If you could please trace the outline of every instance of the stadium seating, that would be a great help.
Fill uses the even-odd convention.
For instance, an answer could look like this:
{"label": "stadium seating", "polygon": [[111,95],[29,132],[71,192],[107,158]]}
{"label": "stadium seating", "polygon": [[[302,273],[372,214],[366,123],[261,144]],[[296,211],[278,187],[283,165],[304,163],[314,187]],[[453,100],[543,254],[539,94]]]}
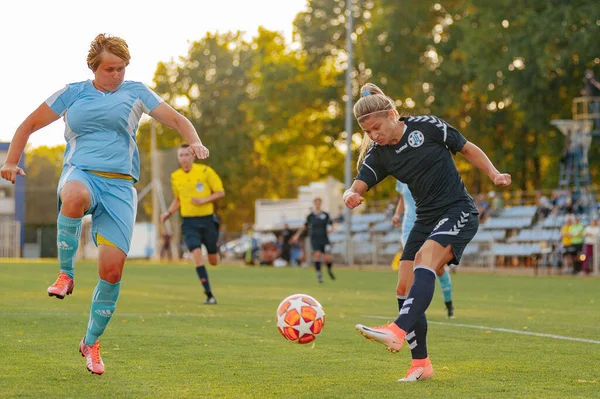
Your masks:
{"label": "stadium seating", "polygon": [[485,230],[496,229],[505,229],[503,230],[512,229],[521,229],[526,227],[530,227],[532,223],[532,218],[528,217],[514,217],[504,218],[494,217],[490,217],[484,224]]}
{"label": "stadium seating", "polygon": [[534,255],[538,255],[542,253],[542,248],[541,244],[537,243],[531,244],[522,244],[516,243],[502,244],[498,243],[500,244],[496,244],[492,247],[492,251],[495,256],[508,256],[529,257]]}
{"label": "stadium seating", "polygon": [[533,229],[527,229],[519,231],[518,235],[511,237],[506,241],[510,242],[529,242],[552,241],[559,241],[561,238],[561,234],[560,229],[546,229],[537,228]]}
{"label": "stadium seating", "polygon": [[514,207],[505,208],[499,213],[498,217],[503,218],[520,218],[520,217],[532,219],[535,215],[537,211],[537,206],[516,206]]}
{"label": "stadium seating", "polygon": [[473,243],[477,243],[495,241],[500,241],[504,240],[506,234],[505,230],[490,230],[480,229],[476,234],[472,240]]}
{"label": "stadium seating", "polygon": [[[542,253],[550,246],[560,241],[560,229],[565,221],[564,215],[558,216],[550,216],[534,225],[537,208],[533,206],[516,206],[503,209],[498,215],[489,218],[485,223],[481,224],[478,232],[463,253],[463,259],[468,263],[483,265],[488,265],[492,262],[498,264],[515,264],[516,258],[526,258],[525,264],[533,265]],[[359,264],[376,262],[380,264],[389,264],[397,252],[401,250],[401,229],[394,228],[389,217],[382,213],[354,215],[351,224],[352,244],[354,251],[354,261]],[[333,246],[333,254],[342,258],[345,254],[345,234],[342,227],[329,236]],[[583,224],[587,218],[581,217]]]}
{"label": "stadium seating", "polygon": [[390,243],[394,243],[397,245],[401,242],[401,238],[402,234],[399,230],[393,230],[389,232],[379,241],[385,244]]}

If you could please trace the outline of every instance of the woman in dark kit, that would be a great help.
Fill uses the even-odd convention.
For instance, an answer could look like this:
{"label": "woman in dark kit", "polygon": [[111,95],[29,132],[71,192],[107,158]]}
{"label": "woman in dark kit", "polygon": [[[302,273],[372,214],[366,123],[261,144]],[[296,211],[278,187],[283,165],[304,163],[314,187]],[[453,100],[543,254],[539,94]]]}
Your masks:
{"label": "woman in dark kit", "polygon": [[366,191],[391,175],[396,179],[407,184],[415,199],[417,219],[412,229],[402,255],[399,269],[397,291],[399,316],[392,324],[376,327],[368,327],[360,324],[355,327],[366,338],[384,344],[390,352],[398,352],[406,339],[410,347],[413,360],[406,376],[398,381],[417,381],[429,378],[433,375],[433,368],[429,359],[426,346],[427,324],[425,313],[433,297],[436,275],[447,264],[458,264],[465,248],[477,231],[479,223],[477,209],[472,198],[468,193],[456,167],[452,156],[458,152],[462,153],[469,162],[487,174],[496,186],[507,186],[511,184],[511,175],[498,171],[480,148],[469,142],[455,129],[440,118],[433,116],[400,117],[395,109],[395,102],[384,94],[381,89],[371,83],[361,87],[361,97],[354,106],[354,115],[368,138],[374,142],[369,147],[361,149],[362,164],[354,183],[344,194],[345,205],[351,210],[361,204]]}

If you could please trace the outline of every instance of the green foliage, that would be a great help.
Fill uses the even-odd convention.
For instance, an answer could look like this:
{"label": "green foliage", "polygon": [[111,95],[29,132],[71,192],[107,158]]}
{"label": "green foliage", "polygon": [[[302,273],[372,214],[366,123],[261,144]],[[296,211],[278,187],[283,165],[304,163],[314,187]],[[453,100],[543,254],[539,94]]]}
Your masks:
{"label": "green foliage", "polygon": [[43,146],[32,149],[27,152],[25,171],[27,175],[25,189],[25,194],[27,203],[26,210],[26,225],[40,225],[55,224],[57,215],[57,199],[56,192],[62,168],[65,145],[51,147]]}
{"label": "green foliage", "polygon": [[[563,134],[549,124],[552,119],[571,119],[571,99],[580,95],[584,69],[599,67],[598,42],[600,35],[600,9],[594,0],[529,2],[509,1],[457,0],[435,3],[412,0],[353,0],[355,58],[352,67],[354,99],[361,84],[371,80],[396,100],[402,114],[436,114],[460,130],[466,138],[481,147],[500,170],[512,173],[514,190],[553,189],[557,184],[559,159],[565,145]],[[219,203],[222,218],[232,231],[253,220],[254,200],[296,197],[298,186],[332,175],[343,181],[344,155],[339,149],[344,140],[344,76],[348,60],[346,52],[346,0],[310,0],[294,21],[296,44],[289,47],[279,33],[260,28],[256,37],[247,40],[240,32],[210,34],[191,44],[188,54],[175,62],[158,63],[154,79],[155,90],[172,106],[190,119],[212,154],[206,162],[218,172],[225,183],[226,197]],[[455,159],[470,192],[490,191],[492,182],[459,155]],[[142,159],[141,186],[149,183],[149,124],[143,123],[137,135]],[[157,123],[159,151],[177,147],[182,140],[176,132]],[[388,199],[395,196],[391,179],[369,192],[369,200]],[[599,174],[600,152],[595,144],[589,152],[593,178]],[[166,191],[173,164],[164,163],[161,172]],[[46,186],[58,178],[41,175],[38,181]],[[29,171],[29,180],[39,172],[51,173],[42,167]],[[45,209],[27,219],[38,220],[49,211]],[[139,217],[148,218],[148,203]],[[352,134],[360,131],[355,123]]]}

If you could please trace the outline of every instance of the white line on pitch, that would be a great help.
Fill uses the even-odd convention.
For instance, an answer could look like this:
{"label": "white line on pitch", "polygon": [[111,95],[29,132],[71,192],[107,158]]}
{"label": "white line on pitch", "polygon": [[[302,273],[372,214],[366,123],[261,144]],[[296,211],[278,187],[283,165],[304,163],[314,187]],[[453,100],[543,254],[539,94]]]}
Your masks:
{"label": "white line on pitch", "polygon": [[[223,315],[217,314],[188,313],[170,313],[172,312],[164,313],[127,313],[115,312],[114,316],[117,317],[184,317],[220,317]],[[37,311],[35,312],[0,312],[0,316],[88,316],[89,312],[84,313],[74,312],[44,312]]]}
{"label": "white line on pitch", "polygon": [[[434,321],[428,320],[428,323],[449,326],[460,327],[484,330],[503,332],[525,335],[541,337],[580,342],[596,344],[600,344],[600,341],[588,339],[556,335],[552,334],[538,333],[533,332],[516,330],[501,328],[495,328],[483,326],[454,323]],[[362,315],[362,317],[378,319],[385,319],[389,320],[391,317],[379,316]]]}

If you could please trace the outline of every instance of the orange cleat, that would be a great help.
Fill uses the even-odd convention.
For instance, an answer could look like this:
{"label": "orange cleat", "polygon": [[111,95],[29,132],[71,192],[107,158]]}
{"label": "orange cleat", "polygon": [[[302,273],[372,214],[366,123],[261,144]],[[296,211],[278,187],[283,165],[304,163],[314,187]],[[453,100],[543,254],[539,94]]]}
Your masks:
{"label": "orange cleat", "polygon": [[101,347],[98,341],[97,341],[91,346],[85,344],[84,340],[83,338],[80,344],[79,350],[82,356],[86,358],[86,362],[87,368],[91,373],[95,374],[100,375],[104,373],[104,365],[102,359],[100,355],[100,351]]}
{"label": "orange cleat", "polygon": [[415,382],[431,378],[434,374],[434,370],[428,357],[425,359],[413,359],[411,366],[408,371],[404,378],[398,380],[398,382]]}
{"label": "orange cleat", "polygon": [[49,287],[47,291],[49,296],[54,296],[60,299],[64,299],[65,296],[69,295],[73,292],[74,286],[74,280],[67,275],[66,273],[60,272],[57,279],[54,284]]}
{"label": "orange cleat", "polygon": [[406,336],[406,332],[398,327],[394,322],[390,324],[376,327],[367,327],[360,324],[356,325],[357,331],[369,340],[375,341],[385,345],[387,350],[393,353],[399,352],[403,345]]}

